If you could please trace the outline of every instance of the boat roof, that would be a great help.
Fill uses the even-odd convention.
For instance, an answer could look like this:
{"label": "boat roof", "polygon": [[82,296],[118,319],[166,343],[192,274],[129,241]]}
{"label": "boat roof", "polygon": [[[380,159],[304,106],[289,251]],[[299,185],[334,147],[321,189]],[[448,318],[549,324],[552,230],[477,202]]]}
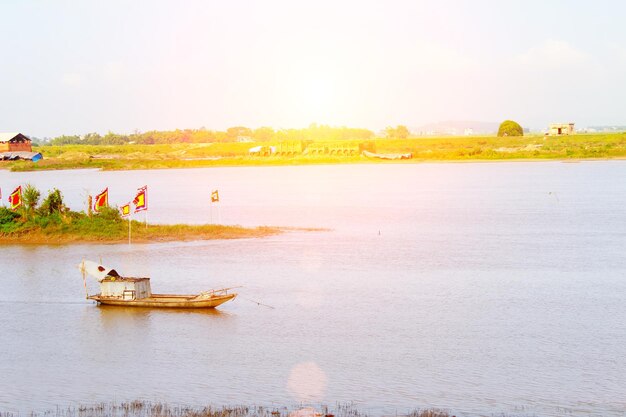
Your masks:
{"label": "boat roof", "polygon": [[108,276],[99,282],[138,282],[148,280],[150,279],[146,277],[118,277]]}
{"label": "boat roof", "polygon": [[101,283],[105,278],[109,277],[122,278],[114,269],[106,267],[98,263],[93,261],[83,260],[78,266],[79,270],[95,278]]}

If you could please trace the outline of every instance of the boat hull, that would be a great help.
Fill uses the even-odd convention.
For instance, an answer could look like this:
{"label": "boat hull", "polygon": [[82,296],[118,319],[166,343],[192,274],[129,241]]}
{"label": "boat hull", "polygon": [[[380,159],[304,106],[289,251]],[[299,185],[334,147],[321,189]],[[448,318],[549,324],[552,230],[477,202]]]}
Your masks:
{"label": "boat hull", "polygon": [[166,308],[189,308],[193,309],[202,308],[214,308],[234,298],[238,295],[236,293],[216,295],[206,298],[199,298],[195,295],[181,295],[153,294],[149,297],[133,300],[124,300],[119,298],[109,297],[103,297],[99,295],[89,296],[88,298],[104,305],[131,307]]}

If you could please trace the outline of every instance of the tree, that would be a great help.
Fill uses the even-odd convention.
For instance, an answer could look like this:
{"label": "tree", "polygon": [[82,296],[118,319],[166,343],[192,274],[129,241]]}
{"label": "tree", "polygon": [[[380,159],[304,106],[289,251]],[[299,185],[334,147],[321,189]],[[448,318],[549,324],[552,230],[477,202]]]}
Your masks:
{"label": "tree", "polygon": [[273,139],[275,132],[273,131],[275,130],[270,127],[262,127],[255,129],[253,132],[253,138],[258,142],[265,142],[269,141]]}
{"label": "tree", "polygon": [[64,145],[81,144],[82,142],[79,136],[78,135],[66,136],[68,135],[64,135],[55,138],[50,141],[50,145],[60,146]]}
{"label": "tree", "polygon": [[406,139],[409,135],[409,131],[407,127],[403,125],[399,125],[395,128],[391,127],[387,127],[385,130],[386,135],[388,138],[399,139]]}
{"label": "tree", "polygon": [[497,135],[498,137],[511,136],[523,136],[523,129],[517,122],[510,120],[506,120],[500,124]]}
{"label": "tree", "polygon": [[409,131],[407,127],[403,125],[398,125],[396,128],[396,137],[400,139],[404,139],[408,138],[410,132]]}
{"label": "tree", "polygon": [[84,144],[93,145],[99,145],[101,144],[102,136],[95,132],[92,133],[89,133],[85,134],[82,141]]}
{"label": "tree", "polygon": [[23,191],[23,201],[28,213],[32,213],[37,206],[41,195],[40,191],[31,184],[26,184]]}
{"label": "tree", "polygon": [[226,130],[226,133],[230,141],[235,141],[240,137],[248,137],[252,136],[252,132],[249,128],[241,126],[237,126],[235,127],[231,127]]}

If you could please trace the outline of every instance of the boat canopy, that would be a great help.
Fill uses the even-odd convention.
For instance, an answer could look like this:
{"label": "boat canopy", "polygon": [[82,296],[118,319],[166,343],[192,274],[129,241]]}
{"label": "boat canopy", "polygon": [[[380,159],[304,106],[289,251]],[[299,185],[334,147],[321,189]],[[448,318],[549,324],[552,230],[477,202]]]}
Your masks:
{"label": "boat canopy", "polygon": [[95,278],[101,283],[107,276],[116,277],[121,277],[115,270],[104,266],[98,263],[93,261],[83,260],[78,266],[81,272],[85,273]]}

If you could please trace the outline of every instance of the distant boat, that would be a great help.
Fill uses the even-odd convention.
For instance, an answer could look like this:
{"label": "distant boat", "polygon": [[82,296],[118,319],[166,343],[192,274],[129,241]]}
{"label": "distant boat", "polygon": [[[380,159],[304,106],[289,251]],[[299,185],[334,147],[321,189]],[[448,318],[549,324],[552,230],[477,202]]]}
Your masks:
{"label": "distant boat", "polygon": [[391,160],[408,159],[412,159],[413,156],[412,153],[397,153],[383,154],[375,153],[365,150],[361,153],[366,157],[383,159]]}
{"label": "distant boat", "polygon": [[[78,266],[82,273],[84,282],[87,299],[93,300],[103,305],[160,308],[214,308],[236,297],[237,293],[229,293],[230,288],[214,289],[195,294],[184,295],[168,294],[152,294],[150,284],[150,278],[144,277],[124,277],[120,275],[113,269],[105,267],[95,262],[83,260]],[[88,295],[85,275],[89,275],[99,280],[101,293],[95,295]]]}

